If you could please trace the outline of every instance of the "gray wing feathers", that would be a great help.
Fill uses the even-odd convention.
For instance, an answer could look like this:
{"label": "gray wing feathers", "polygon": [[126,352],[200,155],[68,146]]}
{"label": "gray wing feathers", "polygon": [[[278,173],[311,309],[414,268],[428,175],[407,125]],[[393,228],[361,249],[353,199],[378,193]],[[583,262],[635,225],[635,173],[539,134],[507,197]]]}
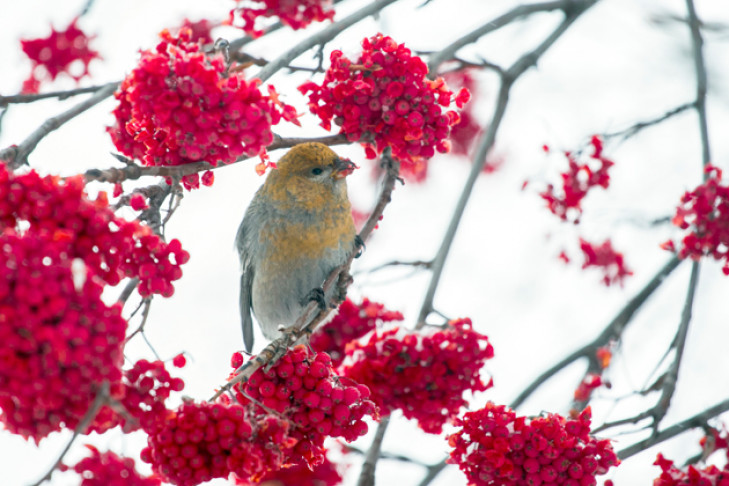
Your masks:
{"label": "gray wing feathers", "polygon": [[254,338],[251,311],[251,282],[252,272],[248,271],[244,271],[241,276],[240,283],[240,300],[239,300],[244,346],[247,352],[251,352],[254,342]]}
{"label": "gray wing feathers", "polygon": [[236,237],[236,248],[239,254],[241,270],[239,303],[244,344],[246,351],[250,352],[253,346],[254,341],[253,326],[251,313],[252,307],[252,286],[254,274],[254,269],[252,263],[253,239],[255,236],[249,229],[250,221],[256,205],[252,203],[249,207],[238,230]]}

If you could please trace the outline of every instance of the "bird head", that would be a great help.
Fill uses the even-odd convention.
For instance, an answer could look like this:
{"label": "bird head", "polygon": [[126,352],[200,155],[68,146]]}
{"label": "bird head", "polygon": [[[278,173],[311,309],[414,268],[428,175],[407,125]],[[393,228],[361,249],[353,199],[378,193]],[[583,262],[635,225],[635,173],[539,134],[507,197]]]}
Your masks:
{"label": "bird head", "polygon": [[282,204],[292,203],[308,208],[323,207],[328,204],[347,202],[347,195],[345,178],[354,171],[356,165],[349,160],[340,158],[337,154],[326,145],[315,142],[310,142],[297,145],[290,149],[279,161],[276,169],[272,170],[267,179],[264,188],[274,200]]}

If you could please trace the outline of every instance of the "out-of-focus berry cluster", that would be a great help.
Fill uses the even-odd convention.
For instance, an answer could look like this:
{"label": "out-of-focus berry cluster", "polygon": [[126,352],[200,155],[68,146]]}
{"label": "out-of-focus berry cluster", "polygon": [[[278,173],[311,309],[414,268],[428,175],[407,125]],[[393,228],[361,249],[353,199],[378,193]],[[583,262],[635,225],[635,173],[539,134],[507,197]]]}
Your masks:
{"label": "out-of-focus berry cluster", "polygon": [[364,144],[367,158],[373,158],[388,146],[392,147],[393,155],[403,162],[402,168],[405,174],[415,172],[437,151],[448,152],[450,148],[448,139],[451,129],[459,120],[459,114],[452,110],[445,111],[454,102],[459,109],[469,100],[468,90],[462,89],[456,97],[441,78],[432,81],[426,78],[427,66],[418,56],[413,56],[410,50],[387,36],[379,34],[362,40],[363,51],[356,61],[351,61],[339,50],[333,51],[330,56],[331,64],[321,85],[311,82],[304,83],[298,89],[309,96],[309,110],[320,118],[322,127],[329,130],[333,119],[350,141],[360,141]]}
{"label": "out-of-focus berry cluster", "polygon": [[721,469],[713,465],[709,465],[703,468],[699,468],[693,465],[689,465],[685,470],[680,469],[675,466],[673,461],[666,459],[663,455],[659,453],[654,464],[660,467],[662,472],[659,477],[653,481],[653,486],[729,486],[729,467],[726,465]]}
{"label": "out-of-focus berry cluster", "polygon": [[[282,117],[297,123],[294,107],[282,104],[271,86],[265,95],[259,89],[259,80],[246,80],[242,72],[228,68],[222,54],[207,56],[202,52],[198,43],[191,40],[191,30],[182,28],[176,36],[164,30],[156,49],[142,52],[138,66],[125,78],[116,96],[120,103],[113,112],[117,123],[108,130],[117,149],[129,157],[140,159],[143,164],[153,166],[171,166],[204,161],[214,166],[231,163],[243,155],[252,156],[263,153],[273,139],[271,126],[277,124]],[[199,187],[200,179],[197,173],[183,177],[183,183],[187,189]],[[203,183],[212,184],[212,177],[203,177]]]}
{"label": "out-of-focus berry cluster", "polygon": [[254,486],[258,485],[265,486],[336,486],[342,483],[343,479],[336,465],[330,461],[326,455],[322,463],[311,468],[305,464],[296,464],[285,467],[275,471],[271,471],[255,482],[235,477],[235,484],[239,486]]}
{"label": "out-of-focus berry cluster", "polygon": [[363,336],[371,331],[375,330],[378,325],[383,323],[403,320],[403,315],[399,312],[386,310],[383,305],[364,298],[361,304],[356,304],[348,298],[339,306],[337,314],[332,320],[317,328],[310,338],[310,344],[315,351],[328,353],[331,357],[333,366],[338,366],[342,363],[345,353],[345,346],[350,342]]}
{"label": "out-of-focus berry cluster", "polygon": [[466,413],[459,423],[462,429],[449,437],[449,443],[453,449],[448,462],[457,465],[466,475],[470,484],[475,486],[500,485],[545,485],[592,486],[596,484],[595,476],[605,474],[609,468],[620,464],[608,440],[598,440],[589,435],[591,414],[588,406],[575,420],[568,420],[556,414],[549,414],[535,418],[519,417],[509,408],[489,402],[483,409]]}
{"label": "out-of-focus berry cluster", "polygon": [[596,354],[596,360],[599,367],[599,372],[587,372],[575,390],[574,395],[574,401],[578,403],[585,403],[589,401],[592,394],[596,389],[604,385],[609,387],[610,383],[604,380],[602,375],[604,371],[609,365],[612,358],[612,352],[610,346],[604,346],[597,349]]}
{"label": "out-of-focus berry cluster", "polygon": [[80,486],[160,486],[161,482],[159,478],[142,476],[135,468],[135,462],[132,458],[121,457],[111,451],[102,452],[90,445],[86,445],[91,454],[74,465],[72,469],[82,477]]}
{"label": "out-of-focus berry cluster", "polygon": [[[569,166],[568,170],[561,174],[562,182],[561,194],[556,191],[554,185],[550,184],[540,195],[547,203],[549,210],[563,220],[578,223],[582,212],[581,203],[591,188],[599,186],[607,190],[610,180],[608,172],[609,168],[614,165],[613,161],[603,156],[603,143],[600,137],[596,135],[591,138],[590,144],[593,150],[587,156],[585,161],[579,161],[577,155],[569,151],[563,152],[567,159]],[[545,144],[545,152],[550,150]]]}
{"label": "out-of-focus berry cluster", "polygon": [[[263,30],[258,29],[256,24],[258,20],[264,17],[278,17],[282,23],[295,30],[304,28],[313,22],[320,22],[333,19],[335,13],[332,0],[299,0],[295,1],[285,0],[251,0],[244,2],[236,1],[244,4],[237,7],[230,12],[229,23],[240,27],[248,34],[254,37],[258,37],[263,34]],[[239,25],[238,18],[242,21],[244,25]]]}
{"label": "out-of-focus berry cluster", "polygon": [[455,419],[461,408],[467,404],[463,397],[465,391],[483,391],[492,386],[491,380],[485,384],[480,376],[485,361],[493,357],[493,348],[486,337],[473,330],[470,319],[459,319],[449,322],[447,329],[429,334],[400,334],[397,328],[380,333],[375,333],[364,343],[353,342],[347,349],[347,358],[342,368],[343,375],[368,387],[371,391],[373,400],[385,415],[396,409],[401,409],[405,417],[417,420],[420,427],[428,433],[440,433],[444,424]]}
{"label": "out-of-focus berry cluster", "polygon": [[580,247],[583,253],[584,258],[583,269],[594,267],[601,269],[603,273],[602,282],[607,286],[617,283],[622,286],[625,278],[634,274],[626,265],[623,254],[613,249],[610,239],[605,240],[602,244],[594,244],[580,238]]}
{"label": "out-of-focus berry cluster", "polygon": [[64,31],[58,31],[53,28],[49,37],[27,40],[21,38],[21,47],[23,51],[30,59],[33,65],[29,78],[23,83],[22,93],[37,93],[43,80],[55,80],[58,75],[63,73],[77,81],[89,74],[88,66],[91,61],[100,57],[97,51],[90,48],[89,43],[93,38],[84,33],[76,24],[79,19],[74,19]]}
{"label": "out-of-focus berry cluster", "polygon": [[[684,230],[688,230],[681,242],[679,253],[680,258],[690,258],[697,260],[705,256],[712,256],[715,260],[724,261],[722,270],[725,275],[729,275],[729,186],[721,184],[722,172],[719,168],[712,166],[707,166],[706,171],[708,178],[706,182],[698,186],[692,191],[688,191],[684,194],[673,218],[673,224]],[[669,241],[662,245],[664,249],[675,250],[674,242]]]}
{"label": "out-of-focus berry cluster", "polygon": [[[291,463],[305,463],[313,466],[322,462],[324,453],[323,442],[326,437],[340,437],[350,442],[367,433],[368,427],[363,418],[368,415],[377,416],[376,404],[369,400],[370,390],[365,386],[339,379],[333,372],[331,358],[325,353],[313,353],[304,345],[295,348],[282,357],[268,372],[258,369],[243,386],[238,385],[234,388],[237,402],[248,405],[252,415],[259,418],[274,413],[281,414],[295,424],[288,434],[296,443],[286,462]],[[234,365],[242,361],[242,357],[234,357]]]}

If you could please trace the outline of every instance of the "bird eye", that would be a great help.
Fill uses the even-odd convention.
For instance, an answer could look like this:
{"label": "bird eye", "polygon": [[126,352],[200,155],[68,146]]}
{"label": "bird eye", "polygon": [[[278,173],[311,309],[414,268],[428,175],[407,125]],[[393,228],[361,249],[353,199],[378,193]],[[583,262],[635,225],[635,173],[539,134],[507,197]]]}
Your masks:
{"label": "bird eye", "polygon": [[319,175],[323,173],[323,169],[316,167],[318,168],[313,168],[311,172],[314,175]]}

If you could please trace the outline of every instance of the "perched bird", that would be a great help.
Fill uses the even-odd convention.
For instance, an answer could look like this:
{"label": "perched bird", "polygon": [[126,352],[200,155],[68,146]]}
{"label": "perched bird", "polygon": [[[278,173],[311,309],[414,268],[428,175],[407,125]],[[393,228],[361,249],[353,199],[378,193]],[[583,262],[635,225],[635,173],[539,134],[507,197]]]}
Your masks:
{"label": "perched bird", "polygon": [[[296,145],[280,159],[252,200],[237,232],[236,243],[241,265],[240,294],[240,308],[245,348],[249,353],[253,345],[252,312],[256,317],[265,337],[272,340],[279,336],[279,326],[292,326],[310,300],[317,296],[313,290],[318,288],[321,299],[321,285],[332,270],[343,263],[355,247],[356,234],[347,193],[346,178],[356,167],[351,161],[339,158],[335,152],[325,145],[313,142]],[[335,290],[333,286],[324,297],[328,303]]]}

